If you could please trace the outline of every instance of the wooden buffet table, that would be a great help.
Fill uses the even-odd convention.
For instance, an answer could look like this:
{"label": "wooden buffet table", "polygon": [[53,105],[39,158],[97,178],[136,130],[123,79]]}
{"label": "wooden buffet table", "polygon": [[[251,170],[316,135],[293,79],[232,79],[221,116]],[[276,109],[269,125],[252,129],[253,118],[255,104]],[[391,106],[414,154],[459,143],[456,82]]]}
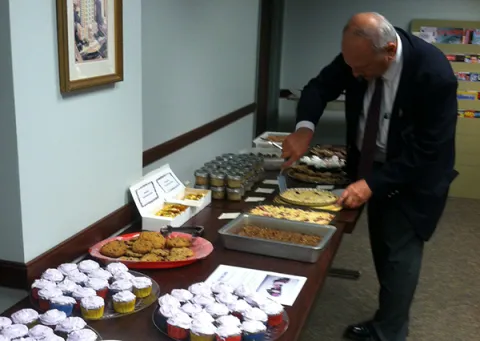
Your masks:
{"label": "wooden buffet table", "polygon": [[[260,204],[254,203],[218,201],[213,203],[189,221],[186,225],[200,225],[205,227],[204,237],[213,243],[214,249],[213,253],[205,259],[183,268],[151,271],[141,271],[157,281],[163,294],[177,288],[186,288],[193,283],[206,280],[211,273],[221,264],[258,269],[306,277],[307,281],[292,307],[285,307],[290,319],[289,328],[279,340],[284,341],[293,341],[298,339],[317,295],[321,289],[327,276],[332,262],[341,242],[343,233],[352,231],[360,214],[360,210],[348,210],[337,213],[337,218],[334,224],[338,229],[331,241],[317,263],[312,264],[228,250],[223,247],[217,231],[229,221],[217,219],[222,213],[247,211],[250,207]],[[146,341],[171,340],[155,328],[152,322],[152,316],[157,304],[153,305],[137,313],[116,319],[97,321],[88,321],[89,325],[100,333],[105,340],[119,340],[130,341],[139,340]],[[32,306],[28,297],[5,312],[6,317],[20,309]],[[256,193],[250,196],[266,196],[267,200],[261,204],[270,203],[274,196]],[[136,224],[124,233],[134,232],[141,229],[141,224]],[[261,184],[261,188],[273,187]]]}

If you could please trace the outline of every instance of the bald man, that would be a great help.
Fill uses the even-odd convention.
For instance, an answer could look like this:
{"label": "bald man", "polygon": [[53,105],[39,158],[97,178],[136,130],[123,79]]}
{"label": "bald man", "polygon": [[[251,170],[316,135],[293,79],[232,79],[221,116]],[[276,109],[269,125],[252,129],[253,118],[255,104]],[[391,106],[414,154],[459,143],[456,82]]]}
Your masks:
{"label": "bald man", "polygon": [[450,184],[458,173],[454,170],[455,134],[457,115],[457,80],[447,59],[436,47],[394,26],[378,13],[362,13],[353,16],[344,29],[341,53],[304,87],[297,109],[297,130],[285,139],[283,146],[287,166],[300,158],[307,150],[314,134],[314,130],[328,102],[337,99],[342,92],[346,92],[345,109],[347,128],[348,172],[353,181],[338,201],[347,208],[357,208],[368,202],[368,219],[371,247],[376,271],[380,286],[378,310],[368,322],[348,327],[344,336],[353,340],[405,341],[408,333],[409,311],[418,281],[424,244],[432,235],[445,206]]}

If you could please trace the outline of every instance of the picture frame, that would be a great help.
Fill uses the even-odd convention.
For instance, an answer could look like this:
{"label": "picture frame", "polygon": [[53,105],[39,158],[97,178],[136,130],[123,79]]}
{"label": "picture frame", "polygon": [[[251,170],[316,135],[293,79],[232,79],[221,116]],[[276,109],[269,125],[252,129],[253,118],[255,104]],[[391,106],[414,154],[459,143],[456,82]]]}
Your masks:
{"label": "picture frame", "polygon": [[58,55],[60,91],[65,93],[123,81],[124,76],[123,65],[123,0],[56,0],[57,22]]}

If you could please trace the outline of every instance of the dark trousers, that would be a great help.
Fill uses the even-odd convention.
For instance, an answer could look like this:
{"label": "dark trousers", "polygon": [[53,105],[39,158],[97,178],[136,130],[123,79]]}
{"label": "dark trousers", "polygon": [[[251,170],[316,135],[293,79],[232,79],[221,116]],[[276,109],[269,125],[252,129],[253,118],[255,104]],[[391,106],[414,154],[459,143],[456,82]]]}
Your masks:
{"label": "dark trousers", "polygon": [[403,198],[400,192],[388,198],[371,198],[368,205],[368,219],[371,247],[376,271],[380,286],[379,299],[379,307],[373,319],[373,326],[382,341],[405,341],[408,333],[409,312],[419,277],[423,252],[424,241],[416,234],[414,228],[402,212],[398,203]]}

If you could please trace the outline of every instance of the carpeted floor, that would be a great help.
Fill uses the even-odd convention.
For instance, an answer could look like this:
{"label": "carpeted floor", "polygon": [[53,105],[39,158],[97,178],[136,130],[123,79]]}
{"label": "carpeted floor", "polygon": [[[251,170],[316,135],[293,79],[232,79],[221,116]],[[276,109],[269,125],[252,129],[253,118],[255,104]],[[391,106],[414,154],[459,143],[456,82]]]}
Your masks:
{"label": "carpeted floor", "polygon": [[[426,244],[422,273],[411,314],[410,333],[409,341],[471,341],[480,339],[480,200],[474,200],[451,198],[443,217],[432,240]],[[367,231],[365,213],[352,236],[345,236],[333,266],[360,270],[363,276],[357,281],[333,278],[328,279],[323,290],[317,298],[301,338],[302,341],[333,341],[342,340],[343,329],[349,324],[364,321],[370,318],[376,308],[377,283],[371,257]]]}

